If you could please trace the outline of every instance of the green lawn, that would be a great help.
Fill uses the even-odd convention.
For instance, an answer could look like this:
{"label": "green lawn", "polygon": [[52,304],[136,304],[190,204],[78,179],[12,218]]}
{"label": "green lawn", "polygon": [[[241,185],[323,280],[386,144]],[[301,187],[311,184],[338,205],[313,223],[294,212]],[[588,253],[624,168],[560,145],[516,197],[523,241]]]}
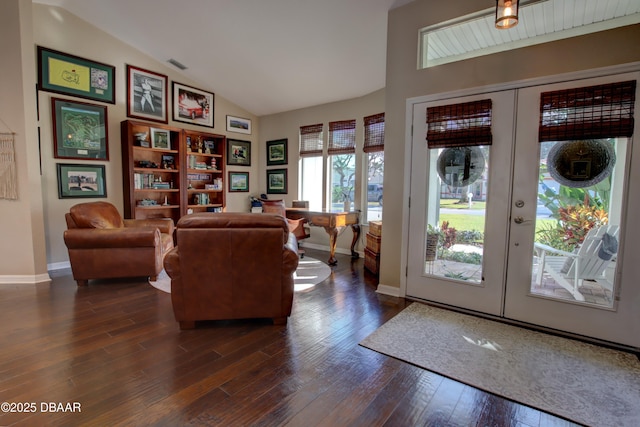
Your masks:
{"label": "green lawn", "polygon": [[[462,213],[460,214],[440,214],[440,226],[444,220],[449,222],[449,227],[452,227],[458,230],[474,230],[484,232],[485,217],[481,215],[467,215]],[[543,223],[555,224],[556,220],[554,219],[544,219],[536,221],[536,230],[539,230]]]}

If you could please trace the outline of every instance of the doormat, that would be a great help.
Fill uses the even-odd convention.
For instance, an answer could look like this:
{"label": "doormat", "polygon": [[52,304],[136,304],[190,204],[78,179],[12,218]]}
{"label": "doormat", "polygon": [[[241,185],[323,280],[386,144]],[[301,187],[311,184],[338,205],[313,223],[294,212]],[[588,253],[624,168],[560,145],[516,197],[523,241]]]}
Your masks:
{"label": "doormat", "polygon": [[569,339],[555,336],[418,303],[413,303],[362,341],[360,345],[480,389],[546,412],[589,426],[640,426],[640,362],[635,355]]}

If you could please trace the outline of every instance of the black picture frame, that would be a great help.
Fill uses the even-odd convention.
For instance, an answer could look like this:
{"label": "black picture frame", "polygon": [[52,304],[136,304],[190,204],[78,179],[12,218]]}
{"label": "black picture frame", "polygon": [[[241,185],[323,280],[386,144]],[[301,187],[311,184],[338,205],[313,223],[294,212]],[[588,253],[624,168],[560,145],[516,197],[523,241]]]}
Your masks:
{"label": "black picture frame", "polygon": [[267,166],[280,165],[286,165],[288,162],[288,138],[276,140],[267,141],[266,146],[267,153],[266,154],[267,162]]}
{"label": "black picture frame", "polygon": [[40,90],[98,101],[115,104],[115,67],[110,65],[43,47],[37,45],[38,75],[38,86]]}
{"label": "black picture frame", "polygon": [[267,190],[267,194],[287,194],[288,190],[288,184],[287,169],[271,169],[266,171]]}
{"label": "black picture frame", "polygon": [[228,192],[249,192],[249,172],[242,172],[228,171]]}
{"label": "black picture frame", "polygon": [[168,76],[127,64],[127,115],[128,117],[168,124]]}
{"label": "black picture frame", "polygon": [[214,112],[215,94],[207,91],[189,86],[176,82],[172,82],[172,91],[173,95],[172,104],[173,120],[186,123],[212,128],[214,127]]}
{"label": "black picture frame", "polygon": [[75,164],[67,164],[57,163],[58,195],[59,199],[74,198],[105,198],[107,194],[105,170],[105,165]]}
{"label": "black picture frame", "polygon": [[108,119],[106,106],[52,97],[51,102],[54,150],[54,158],[66,159],[103,160],[109,160],[108,139]]}
{"label": "black picture frame", "polygon": [[227,165],[251,166],[251,142],[242,140],[231,139],[227,139],[227,157],[226,161]]}

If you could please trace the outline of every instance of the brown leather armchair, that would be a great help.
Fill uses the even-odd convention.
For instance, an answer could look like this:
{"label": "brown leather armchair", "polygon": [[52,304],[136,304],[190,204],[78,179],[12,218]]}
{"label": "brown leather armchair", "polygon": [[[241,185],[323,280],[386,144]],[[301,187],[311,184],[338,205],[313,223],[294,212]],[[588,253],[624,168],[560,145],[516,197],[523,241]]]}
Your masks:
{"label": "brown leather armchair", "polygon": [[64,231],[64,240],[68,250],[73,276],[79,286],[86,286],[89,279],[148,276],[154,281],[163,268],[163,260],[166,253],[174,247],[173,240],[174,224],[172,219],[123,219],[114,205],[107,202],[91,202],[74,205],[65,216],[68,229]]}
{"label": "brown leather armchair", "polygon": [[[263,213],[274,214],[279,215],[286,219],[289,229],[295,236],[299,244],[299,241],[310,237],[309,227],[304,224],[308,224],[308,220],[304,218],[298,219],[290,219],[286,217],[286,207],[284,201],[281,199],[275,200],[263,199],[259,199],[262,204],[262,209]],[[303,257],[305,252],[298,247],[298,253]]]}
{"label": "brown leather armchair", "polygon": [[294,285],[293,274],[298,264],[295,237],[290,232],[284,219],[278,216],[246,213],[197,213],[182,217],[177,224],[177,247],[170,251],[165,258],[164,264],[166,272],[171,278],[171,295],[175,318],[183,329],[194,328],[196,321],[210,320],[260,318],[271,318],[275,324],[285,324],[292,308]]}

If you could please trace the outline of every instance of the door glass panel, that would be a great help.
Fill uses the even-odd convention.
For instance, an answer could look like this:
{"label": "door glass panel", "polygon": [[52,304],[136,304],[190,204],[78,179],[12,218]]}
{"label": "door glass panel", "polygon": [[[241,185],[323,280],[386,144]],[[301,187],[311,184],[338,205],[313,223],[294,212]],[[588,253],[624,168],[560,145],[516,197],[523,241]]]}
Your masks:
{"label": "door glass panel", "polygon": [[427,226],[424,256],[425,274],[436,276],[470,284],[480,284],[483,279],[483,256],[485,221],[489,170],[489,160],[490,146],[482,146],[429,149],[430,171],[427,199]]}
{"label": "door glass panel", "polygon": [[624,191],[623,186],[628,142],[626,137],[584,141],[546,142],[540,143],[539,158],[539,177],[532,278],[530,291],[533,295],[608,308],[614,305],[616,260],[618,256],[621,216]]}

